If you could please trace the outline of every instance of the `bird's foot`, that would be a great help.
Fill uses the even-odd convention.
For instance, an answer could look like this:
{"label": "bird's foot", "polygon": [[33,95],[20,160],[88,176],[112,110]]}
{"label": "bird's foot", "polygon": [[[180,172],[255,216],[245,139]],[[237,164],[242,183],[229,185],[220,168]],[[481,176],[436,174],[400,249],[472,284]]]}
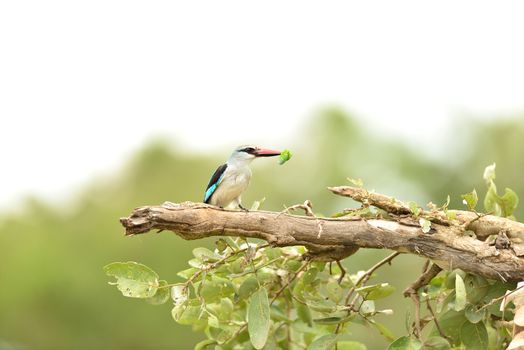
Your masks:
{"label": "bird's foot", "polygon": [[247,212],[249,212],[249,210],[241,205],[240,203],[239,205],[238,205],[241,210]]}

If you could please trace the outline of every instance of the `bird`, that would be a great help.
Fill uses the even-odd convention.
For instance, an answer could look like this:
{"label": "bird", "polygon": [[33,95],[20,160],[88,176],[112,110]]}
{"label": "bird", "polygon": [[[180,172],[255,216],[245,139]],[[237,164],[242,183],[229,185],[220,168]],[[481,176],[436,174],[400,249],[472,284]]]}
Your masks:
{"label": "bird", "polygon": [[280,151],[248,145],[243,145],[236,148],[232,153],[226,163],[219,166],[212,176],[207,186],[204,197],[204,203],[209,204],[223,208],[227,208],[231,207],[248,211],[241,205],[241,194],[248,188],[252,173],[249,165],[255,158],[262,157],[271,157],[281,155]]}

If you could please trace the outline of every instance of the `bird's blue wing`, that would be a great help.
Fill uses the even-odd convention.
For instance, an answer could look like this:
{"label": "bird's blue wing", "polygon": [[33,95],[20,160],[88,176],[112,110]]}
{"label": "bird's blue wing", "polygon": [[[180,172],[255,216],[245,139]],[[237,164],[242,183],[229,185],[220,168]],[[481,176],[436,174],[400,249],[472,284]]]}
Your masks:
{"label": "bird's blue wing", "polygon": [[227,164],[223,164],[217,168],[215,172],[212,176],[210,180],[206,189],[204,200],[204,203],[209,203],[211,197],[214,192],[221,181],[224,173],[227,167]]}

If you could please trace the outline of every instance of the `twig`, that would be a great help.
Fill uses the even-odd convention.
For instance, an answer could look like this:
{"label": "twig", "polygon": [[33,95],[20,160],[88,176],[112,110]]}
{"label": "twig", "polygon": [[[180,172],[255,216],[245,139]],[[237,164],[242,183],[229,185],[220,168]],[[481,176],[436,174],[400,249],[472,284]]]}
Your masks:
{"label": "twig", "polygon": [[232,340],[238,337],[247,327],[247,323],[244,323],[231,337],[224,342],[224,343],[228,343]]}
{"label": "twig", "polygon": [[[248,245],[246,248],[235,250],[230,253],[219,260],[205,267],[200,269],[191,276],[184,284],[186,287],[194,281],[198,277],[203,273],[214,269],[226,262],[230,258],[239,254],[246,251],[252,247]],[[269,244],[263,244],[255,247],[256,252],[260,249],[265,248],[269,246]],[[168,287],[169,285],[163,286]],[[256,272],[256,270],[252,272]]]}
{"label": "twig", "polygon": [[415,316],[413,334],[418,338],[420,338],[421,332],[420,305],[420,299],[418,294],[418,290],[422,287],[426,286],[441,270],[439,266],[435,264],[429,265],[431,261],[427,260],[424,265],[422,273],[417,280],[407,287],[404,291],[404,297],[410,297],[413,301],[415,309]]}
{"label": "twig", "polygon": [[487,304],[478,309],[478,311],[479,311],[490,306],[503,299],[523,288],[524,288],[524,284],[520,286],[509,292],[508,293],[501,296],[493,299]]}
{"label": "twig", "polygon": [[285,207],[285,209],[279,214],[286,213],[290,213],[291,210],[303,209],[304,210],[306,215],[312,217],[316,217],[312,210],[312,204],[310,200],[306,200],[303,204],[299,204],[293,205],[289,207]]}
{"label": "twig", "polygon": [[[345,299],[345,305],[348,305],[350,299],[352,295],[355,291],[358,286],[368,281],[372,274],[379,268],[385,264],[390,263],[396,257],[402,253],[396,252],[391,254],[374,265],[365,272],[354,284],[350,289]],[[336,335],[340,330],[343,327],[344,323],[339,323],[334,331]],[[356,298],[352,302],[348,307],[348,315],[352,311]]]}
{"label": "twig", "polygon": [[299,274],[301,272],[307,267],[310,261],[309,260],[305,260],[298,270],[294,273],[293,277],[291,278],[280,288],[272,299],[270,303],[271,306],[273,303],[280,295],[296,278]]}
{"label": "twig", "polygon": [[430,303],[429,299],[426,299],[426,304],[427,308],[430,313],[432,317],[436,327],[441,337],[451,340],[451,338],[444,333],[436,316],[430,304]]}
{"label": "twig", "polygon": [[376,193],[370,192],[363,188],[347,186],[340,186],[338,187],[329,187],[327,188],[335,194],[352,198],[354,200],[367,205],[371,205],[384,210],[389,213],[397,215],[412,214],[409,206],[400,201],[388,196]]}
{"label": "twig", "polygon": [[427,285],[442,269],[437,265],[433,263],[433,264],[422,273],[417,280],[410,285],[405,289],[403,293],[405,297],[409,297],[414,294],[417,294],[418,290],[422,287]]}
{"label": "twig", "polygon": [[340,284],[341,283],[343,279],[346,274],[346,270],[345,269],[341,263],[340,260],[336,260],[336,262],[339,267],[341,271],[341,275],[338,280],[338,284]]}
{"label": "twig", "polygon": [[[504,228],[508,229],[517,236],[524,236],[524,226],[522,223],[512,222],[505,218],[491,215],[493,213],[479,213],[472,211],[456,210],[452,210],[456,215],[455,220],[449,220],[446,211],[449,209],[441,207],[440,210],[421,210],[418,216],[422,217],[436,224],[447,226],[459,226],[474,231],[478,239],[484,240],[489,236],[496,233]],[[363,188],[347,186],[340,186],[327,188],[335,194],[351,198],[356,201],[377,207],[384,210],[390,214],[397,215],[406,215],[413,216],[408,205],[392,197],[381,194],[370,192]]]}
{"label": "twig", "polygon": [[413,332],[416,337],[416,338],[420,339],[421,330],[420,309],[420,301],[419,297],[417,293],[414,293],[410,295],[410,296],[414,303],[415,309],[415,314],[414,327]]}
{"label": "twig", "polygon": [[317,220],[318,230],[317,238],[321,238],[323,231],[323,221],[319,220],[318,221],[317,217],[312,210],[312,204],[310,200],[306,200],[303,204],[300,204],[294,205],[290,207],[285,207],[285,208],[282,212],[281,211],[277,217],[284,213],[290,213],[291,210],[303,209],[305,212],[306,216],[312,217],[316,218]]}
{"label": "twig", "polygon": [[392,254],[383,259],[374,265],[369,269],[358,279],[350,290],[349,290],[345,300],[345,304],[347,305],[351,296],[355,290],[360,285],[368,281],[371,276],[373,273],[375,271],[382,266],[387,263],[389,263],[396,257],[401,254],[400,252],[396,252]]}
{"label": "twig", "polygon": [[463,227],[466,229],[468,229],[469,225],[470,225],[488,215],[490,215],[493,213],[480,213],[474,210],[472,212],[476,214],[476,217],[473,218],[463,223]]}

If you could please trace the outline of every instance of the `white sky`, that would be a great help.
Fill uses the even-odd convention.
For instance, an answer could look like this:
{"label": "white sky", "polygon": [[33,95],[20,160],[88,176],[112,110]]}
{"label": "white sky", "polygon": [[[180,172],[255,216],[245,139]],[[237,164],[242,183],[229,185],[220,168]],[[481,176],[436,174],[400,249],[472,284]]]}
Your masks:
{"label": "white sky", "polygon": [[0,1],[0,153],[3,166],[0,175],[0,206],[9,206],[24,194],[33,192],[53,198],[62,196],[94,175],[117,169],[133,151],[154,135],[172,136],[182,147],[204,151],[249,142],[282,146],[316,108],[334,103],[355,112],[378,132],[405,137],[430,151],[436,141],[444,139],[451,120],[462,114],[504,114],[524,110],[524,2],[518,1],[276,1],[98,1],[17,1]]}

